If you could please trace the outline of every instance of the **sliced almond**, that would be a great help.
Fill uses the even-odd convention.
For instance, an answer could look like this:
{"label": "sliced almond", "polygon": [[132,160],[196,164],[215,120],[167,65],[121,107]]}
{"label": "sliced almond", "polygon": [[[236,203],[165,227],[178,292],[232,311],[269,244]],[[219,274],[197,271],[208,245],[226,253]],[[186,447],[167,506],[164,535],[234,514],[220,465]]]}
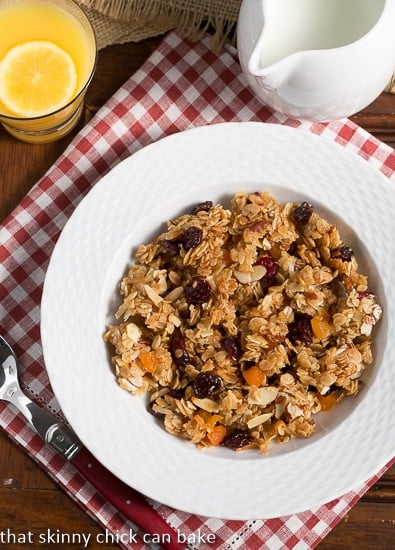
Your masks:
{"label": "sliced almond", "polygon": [[286,408],[287,411],[291,418],[292,419],[299,418],[297,417],[303,416],[303,410],[299,407],[296,405],[292,403],[289,403]]}
{"label": "sliced almond", "polygon": [[212,400],[208,398],[198,399],[200,398],[192,397],[191,399],[194,404],[200,408],[208,412],[219,412],[219,404]]}
{"label": "sliced almond", "polygon": [[181,326],[182,322],[176,315],[172,314],[169,316],[169,320],[174,326],[179,327]]}
{"label": "sliced almond", "polygon": [[145,284],[144,283],[144,288],[146,292],[147,295],[153,303],[154,303],[157,307],[162,300],[163,300],[156,291],[153,290],[149,285]]}
{"label": "sliced almond", "polygon": [[257,416],[249,420],[247,423],[248,428],[251,429],[256,427],[264,423],[270,419],[273,415],[273,413],[264,413],[262,414]]}
{"label": "sliced almond", "polygon": [[369,324],[365,322],[363,322],[360,329],[361,333],[365,335],[366,336],[370,336],[373,328],[372,324]]}
{"label": "sliced almond", "polygon": [[180,283],[180,277],[178,273],[174,271],[169,271],[168,276],[170,281],[175,285],[179,285]]}
{"label": "sliced almond", "polygon": [[152,393],[150,397],[150,400],[151,404],[153,402],[164,395],[165,395],[169,392],[169,388],[165,387],[167,388],[162,388]]}
{"label": "sliced almond", "polygon": [[256,404],[261,406],[265,406],[275,400],[277,396],[279,390],[277,388],[271,386],[256,388],[251,389],[247,399],[250,404]]}
{"label": "sliced almond", "polygon": [[284,412],[285,410],[285,401],[279,401],[281,402],[276,402],[275,407],[275,416],[276,418],[280,418]]}
{"label": "sliced almond", "polygon": [[234,270],[234,275],[238,281],[242,284],[247,284],[251,282],[251,275],[250,273],[242,272],[238,270]]}
{"label": "sliced almond", "polygon": [[183,293],[183,287],[179,286],[170,291],[165,297],[165,300],[170,303],[175,301],[181,297]]}
{"label": "sliced almond", "polygon": [[375,304],[372,311],[374,319],[377,320],[381,318],[382,314],[382,308],[377,304]]}
{"label": "sliced almond", "polygon": [[136,324],[132,323],[128,323],[126,326],[126,333],[132,344],[137,344],[142,334],[141,330],[140,329]]}
{"label": "sliced almond", "polygon": [[261,279],[266,275],[267,271],[267,269],[262,265],[255,265],[253,268],[253,270],[251,276],[251,282],[253,282],[257,281]]}

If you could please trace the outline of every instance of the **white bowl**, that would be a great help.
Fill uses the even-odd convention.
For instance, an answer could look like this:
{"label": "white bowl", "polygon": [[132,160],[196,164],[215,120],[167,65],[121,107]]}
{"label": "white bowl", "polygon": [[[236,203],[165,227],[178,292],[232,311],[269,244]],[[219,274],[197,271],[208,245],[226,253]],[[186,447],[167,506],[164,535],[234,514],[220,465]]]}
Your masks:
{"label": "white bowl", "polygon": [[[389,336],[394,330],[395,257],[392,237],[395,233],[395,189],[382,175],[363,160],[324,138],[297,129],[261,123],[230,123],[198,128],[160,140],[123,161],[101,180],[80,204],[62,232],[51,259],[44,286],[41,327],[44,356],[51,383],[64,414],[82,441],[105,466],[125,482],[150,497],[173,507],[193,513],[230,519],[269,518],[295,513],[323,504],[358,486],[385,465],[395,453],[395,410],[394,343]],[[133,397],[117,385],[110,364],[109,354],[102,337],[108,323],[112,321],[118,298],[118,284],[131,260],[134,247],[150,240],[164,228],[164,223],[204,200],[224,202],[237,192],[267,189],[279,201],[308,200],[326,218],[337,223],[344,241],[353,248],[363,273],[369,276],[369,287],[376,295],[384,310],[383,318],[374,330],[374,362],[364,377],[364,387],[357,397],[345,399],[331,411],[317,415],[317,433],[308,439],[298,439],[284,445],[273,444],[267,457],[251,451],[237,453],[224,448],[199,451],[193,444],[170,436],[146,410],[144,398]]]}

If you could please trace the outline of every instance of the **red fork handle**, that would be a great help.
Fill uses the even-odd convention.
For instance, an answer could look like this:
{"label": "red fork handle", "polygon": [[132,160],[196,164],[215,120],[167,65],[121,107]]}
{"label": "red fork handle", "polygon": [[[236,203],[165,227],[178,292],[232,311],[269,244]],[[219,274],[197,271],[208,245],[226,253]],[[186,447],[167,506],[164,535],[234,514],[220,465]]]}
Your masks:
{"label": "red fork handle", "polygon": [[178,540],[177,534],[156,511],[152,508],[144,497],[139,493],[128,486],[112,474],[103,466],[98,461],[86,448],[81,448],[71,461],[76,468],[83,476],[107,500],[126,518],[130,520],[153,538],[153,541],[160,539],[162,547],[166,550],[185,550],[185,545],[181,546]]}

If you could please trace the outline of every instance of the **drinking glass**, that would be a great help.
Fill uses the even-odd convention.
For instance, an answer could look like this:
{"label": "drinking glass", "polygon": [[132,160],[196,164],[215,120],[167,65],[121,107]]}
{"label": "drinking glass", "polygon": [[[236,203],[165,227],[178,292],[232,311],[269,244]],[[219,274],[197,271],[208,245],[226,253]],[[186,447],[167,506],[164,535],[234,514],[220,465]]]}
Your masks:
{"label": "drinking glass", "polygon": [[95,70],[97,59],[97,45],[94,30],[84,11],[72,0],[0,0],[0,63],[5,54],[16,45],[32,41],[48,41],[57,45],[70,55],[76,69],[78,83],[73,96],[63,104],[38,116],[18,116],[7,110],[0,97],[0,121],[6,131],[19,140],[32,143],[44,143],[54,141],[61,138],[70,132],[78,122],[83,110],[84,97]]}

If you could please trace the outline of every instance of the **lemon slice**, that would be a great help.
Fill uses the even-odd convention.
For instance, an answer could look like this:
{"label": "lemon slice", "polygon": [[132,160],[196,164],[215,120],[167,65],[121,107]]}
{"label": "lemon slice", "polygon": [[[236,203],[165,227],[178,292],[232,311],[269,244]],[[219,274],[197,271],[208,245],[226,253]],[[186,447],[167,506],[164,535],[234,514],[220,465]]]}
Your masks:
{"label": "lemon slice", "polygon": [[72,58],[67,52],[52,42],[46,41],[31,41],[12,47],[0,63],[0,99],[8,110],[19,117],[35,117],[47,114],[62,107],[70,101],[75,93],[77,85],[77,71]]}

